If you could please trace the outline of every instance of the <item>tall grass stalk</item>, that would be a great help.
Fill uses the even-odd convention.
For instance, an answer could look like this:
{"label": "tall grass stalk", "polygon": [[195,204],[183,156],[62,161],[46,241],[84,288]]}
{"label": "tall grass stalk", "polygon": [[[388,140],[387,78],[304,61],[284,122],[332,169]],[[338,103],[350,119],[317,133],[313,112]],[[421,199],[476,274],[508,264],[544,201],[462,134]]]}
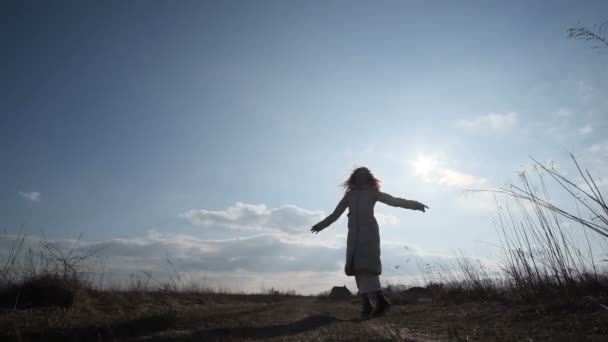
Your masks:
{"label": "tall grass stalk", "polygon": [[[567,291],[571,293],[583,293],[605,291],[607,275],[605,268],[601,268],[592,248],[589,233],[595,239],[607,241],[608,237],[608,207],[595,180],[587,170],[583,170],[574,156],[570,155],[582,180],[581,185],[562,174],[552,166],[548,166],[532,158],[535,168],[536,179],[525,172],[519,174],[520,184],[494,190],[485,190],[494,193],[498,211],[498,215],[495,226],[504,255],[503,271],[506,277],[506,284],[511,290],[525,298],[540,298],[556,291]],[[555,203],[548,190],[547,177],[556,185],[565,190],[568,197],[574,199],[576,211],[570,210]],[[583,228],[585,246],[581,246],[578,240],[572,237],[571,230],[575,224]],[[466,263],[462,268],[468,281],[474,284],[479,282],[479,275],[471,271]],[[500,205],[496,195],[505,195],[512,200]]]}
{"label": "tall grass stalk", "polygon": [[[597,303],[608,300],[608,267],[604,267],[608,259],[608,208],[597,182],[588,171],[582,168],[574,156],[570,155],[580,178],[579,182],[565,175],[552,166],[548,166],[531,157],[534,164],[533,176],[525,172],[519,174],[519,183],[492,190],[472,190],[493,193],[498,213],[494,223],[503,257],[499,274],[493,278],[494,271],[476,263],[461,252],[457,257],[456,265],[440,265],[440,272],[428,264],[419,267],[425,276],[425,283],[443,297],[469,297],[473,299],[484,297],[517,298],[521,300],[541,301],[558,297],[566,299],[585,297]],[[551,185],[565,190],[566,198],[574,201],[574,210],[556,203],[551,196],[549,189]],[[576,239],[572,231],[578,227],[583,231]],[[599,249],[594,250],[592,241]]]}

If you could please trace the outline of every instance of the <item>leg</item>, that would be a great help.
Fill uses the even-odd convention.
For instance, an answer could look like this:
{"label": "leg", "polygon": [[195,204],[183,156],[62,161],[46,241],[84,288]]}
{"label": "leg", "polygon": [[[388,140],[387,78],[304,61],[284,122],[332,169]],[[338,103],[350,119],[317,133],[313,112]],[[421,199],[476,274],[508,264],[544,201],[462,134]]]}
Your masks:
{"label": "leg", "polygon": [[372,316],[380,316],[387,312],[390,308],[391,304],[386,298],[383,294],[382,290],[380,290],[375,292],[375,299],[376,303]]}
{"label": "leg", "polygon": [[361,318],[365,318],[369,317],[372,312],[373,308],[368,294],[361,294],[362,309],[360,314]]}
{"label": "leg", "polygon": [[373,293],[377,291],[381,291],[381,286],[378,274],[377,275],[366,273],[361,274],[356,274],[355,277],[357,284],[358,289],[360,294],[366,293],[367,294]]}
{"label": "leg", "polygon": [[362,305],[361,318],[365,318],[369,317],[372,312],[373,308],[370,301],[370,295],[375,291],[380,288],[379,280],[378,276],[367,274],[356,274],[355,278],[359,292],[359,294],[361,297]]}

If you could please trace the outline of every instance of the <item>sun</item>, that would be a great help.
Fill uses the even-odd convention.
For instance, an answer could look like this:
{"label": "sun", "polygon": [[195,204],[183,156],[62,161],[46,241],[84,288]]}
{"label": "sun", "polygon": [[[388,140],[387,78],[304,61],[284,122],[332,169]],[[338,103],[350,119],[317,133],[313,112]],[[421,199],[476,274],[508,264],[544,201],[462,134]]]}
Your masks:
{"label": "sun", "polygon": [[433,158],[422,154],[419,154],[416,158],[412,163],[414,170],[415,175],[422,176],[424,178],[428,178],[433,170],[435,166],[435,162]]}

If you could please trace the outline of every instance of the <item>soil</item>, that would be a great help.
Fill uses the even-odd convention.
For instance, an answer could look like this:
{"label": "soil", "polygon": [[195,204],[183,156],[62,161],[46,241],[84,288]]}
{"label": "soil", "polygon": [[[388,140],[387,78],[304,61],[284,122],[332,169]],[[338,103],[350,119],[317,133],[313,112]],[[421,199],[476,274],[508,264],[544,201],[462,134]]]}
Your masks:
{"label": "soil", "polygon": [[447,304],[436,303],[423,293],[411,298],[393,298],[393,306],[385,316],[363,321],[358,318],[360,307],[357,297],[335,299],[324,297],[314,297],[279,295],[250,295],[129,292],[99,292],[80,296],[72,307],[67,309],[59,307],[3,309],[0,313],[0,341],[197,341],[272,340],[305,341],[358,340],[383,341],[608,341],[608,310],[592,303],[579,306],[545,306],[476,301]]}

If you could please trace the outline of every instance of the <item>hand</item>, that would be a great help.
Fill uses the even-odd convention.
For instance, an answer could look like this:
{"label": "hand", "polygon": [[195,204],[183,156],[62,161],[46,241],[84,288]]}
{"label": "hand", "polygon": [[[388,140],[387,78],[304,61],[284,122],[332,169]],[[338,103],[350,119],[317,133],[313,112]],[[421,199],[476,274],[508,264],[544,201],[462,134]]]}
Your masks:
{"label": "hand", "polygon": [[429,209],[429,207],[422,203],[418,202],[419,204],[419,208],[417,209],[423,212],[425,212],[426,209]]}
{"label": "hand", "polygon": [[315,234],[317,234],[322,230],[324,229],[322,228],[317,224],[315,224],[311,229],[310,231]]}

